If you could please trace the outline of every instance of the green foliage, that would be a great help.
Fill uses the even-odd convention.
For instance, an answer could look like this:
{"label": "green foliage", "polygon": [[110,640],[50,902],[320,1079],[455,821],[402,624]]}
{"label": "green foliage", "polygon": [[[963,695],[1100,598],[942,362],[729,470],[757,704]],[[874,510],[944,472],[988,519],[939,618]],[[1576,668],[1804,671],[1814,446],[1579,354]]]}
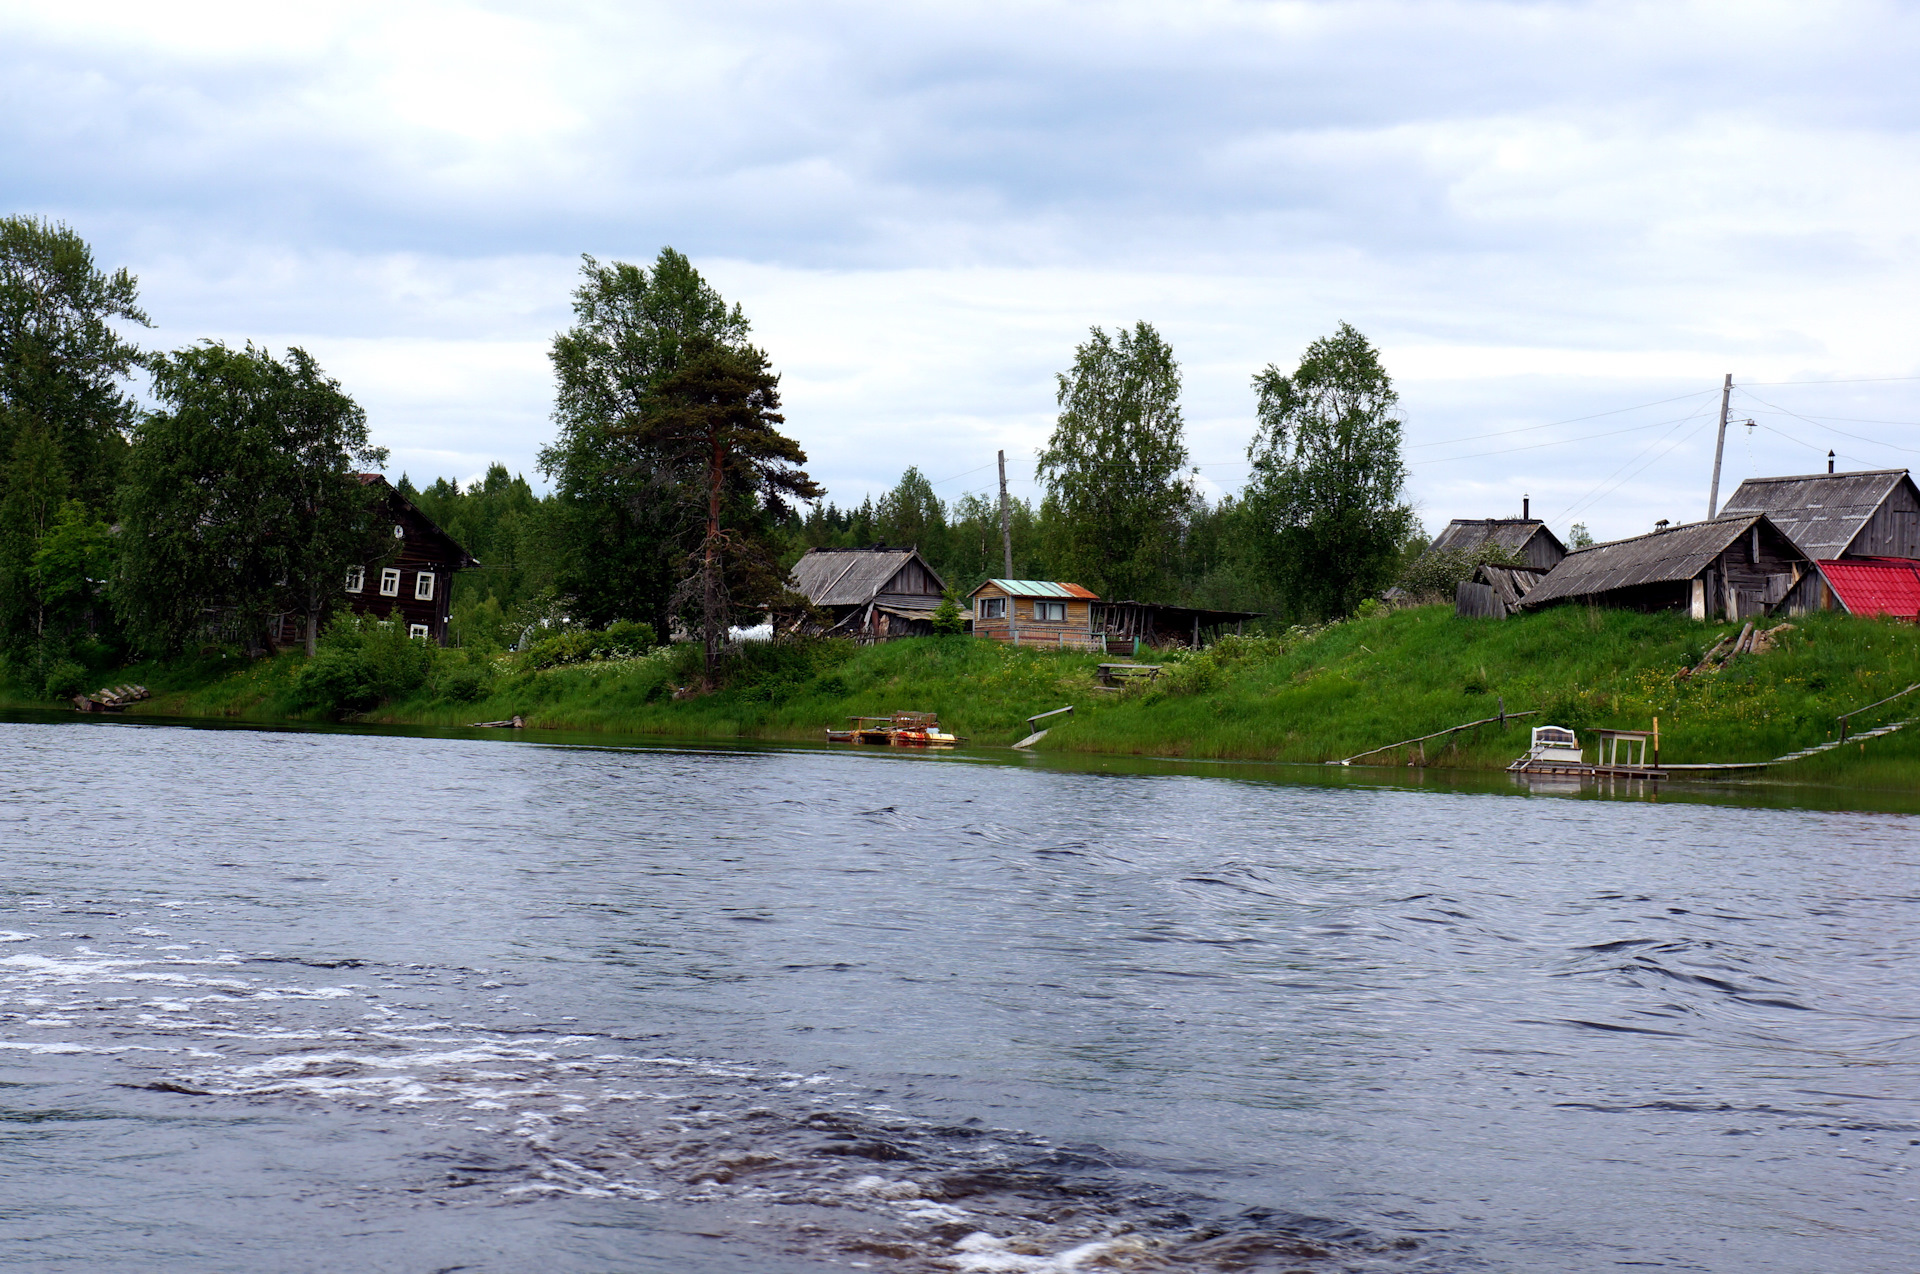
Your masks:
{"label": "green foliage", "polygon": [[0,216],[0,457],[13,456],[20,433],[35,430],[52,443],[55,464],[75,496],[96,509],[109,506],[136,406],[125,384],[143,360],[139,349],[119,335],[115,323],[150,325],[137,303],[137,280],[123,268],[108,274],[95,265],[89,246],[67,226],[29,216]]}
{"label": "green foliage", "polygon": [[526,623],[520,612],[533,598],[556,587],[555,505],[536,496],[523,476],[511,475],[502,464],[491,465],[482,479],[463,488],[457,481],[441,477],[420,490],[414,498],[415,505],[483,564],[453,576],[449,635],[454,645],[510,646]]}
{"label": "green foliage", "polygon": [[1057,376],[1058,423],[1038,460],[1037,477],[1045,483],[1055,571],[1108,597],[1155,598],[1170,590],[1173,562],[1192,489],[1183,474],[1188,462],[1180,404],[1180,373],[1169,346],[1149,323],[1140,322],[1111,336],[1097,326],[1077,349],[1073,369]]}
{"label": "green foliage", "polygon": [[875,536],[878,542],[899,546],[917,547],[930,563],[945,558],[946,507],[935,493],[931,484],[916,466],[909,466],[896,486],[881,498],[874,510]]}
{"label": "green foliage", "polygon": [[592,661],[633,658],[645,654],[657,644],[657,635],[650,624],[628,621],[618,621],[604,630],[576,630],[560,632],[533,642],[519,658],[523,667],[539,669]]}
{"label": "green foliage", "polygon": [[86,691],[87,669],[77,662],[70,659],[61,659],[48,666],[44,676],[43,687],[45,696],[50,699],[61,700],[72,698]]}
{"label": "green foliage", "polygon": [[1416,603],[1453,602],[1459,584],[1470,578],[1480,565],[1513,566],[1523,564],[1525,558],[1516,550],[1510,550],[1489,540],[1469,549],[1427,551],[1402,573],[1396,584]]}
{"label": "green foliage", "polygon": [[1584,523],[1576,523],[1571,526],[1567,542],[1567,548],[1571,551],[1591,547],[1596,541]]}
{"label": "green foliage", "polygon": [[1360,601],[1381,591],[1394,577],[1401,546],[1413,528],[1412,510],[1400,500],[1406,472],[1400,453],[1400,422],[1392,415],[1398,398],[1373,346],[1356,330],[1343,322],[1334,335],[1311,343],[1291,377],[1271,364],[1254,378],[1260,423],[1248,454],[1254,466],[1246,497],[1268,572],[1295,613],[1320,619],[1351,614]]}
{"label": "green foliage", "polygon": [[405,623],[395,619],[383,620],[370,615],[355,615],[344,611],[336,615],[319,640],[317,653],[302,666],[292,687],[295,706],[336,716],[362,712],[414,694],[426,687],[441,650],[429,641],[408,637]]}
{"label": "green foliage", "polygon": [[642,431],[655,390],[680,366],[687,342],[699,338],[725,349],[745,344],[750,328],[739,306],[728,306],[682,254],[663,247],[651,271],[619,261],[605,266],[591,257],[583,257],[583,282],[574,294],[574,326],[555,338],[550,354],[556,377],[556,440],[539,453],[540,469],[555,481],[555,495],[548,516],[553,584],[561,594],[579,599],[579,619],[595,625],[638,614],[666,632],[672,621],[670,598],[680,578],[682,539],[695,519],[675,491],[681,476],[664,467]]}
{"label": "green foliage", "polygon": [[936,609],[932,622],[933,634],[946,636],[964,634],[966,626],[966,617],[954,593],[949,590],[943,594],[941,603]]}
{"label": "green foliage", "polygon": [[249,344],[239,351],[212,341],[152,360],[155,394],[167,407],[140,423],[128,461],[122,504],[125,547],[115,593],[117,608],[142,647],[155,653],[181,649],[200,634],[208,611],[225,614],[231,636],[250,643],[265,627],[268,616],[290,610],[316,617],[338,592],[345,569],[374,557],[382,543],[373,519],[375,490],[359,481],[357,464],[383,464],[386,452],[369,444],[364,413],[302,349],[290,348],[284,362]]}

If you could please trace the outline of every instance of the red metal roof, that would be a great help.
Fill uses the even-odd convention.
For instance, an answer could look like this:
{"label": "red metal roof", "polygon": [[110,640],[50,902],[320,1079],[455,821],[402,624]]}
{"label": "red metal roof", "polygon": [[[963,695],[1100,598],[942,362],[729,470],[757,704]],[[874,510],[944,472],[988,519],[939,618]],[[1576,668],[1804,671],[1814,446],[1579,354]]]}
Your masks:
{"label": "red metal roof", "polygon": [[1907,559],[1880,558],[1820,560],[1818,566],[1836,596],[1849,613],[1860,615],[1883,614],[1911,620],[1920,619],[1920,562]]}

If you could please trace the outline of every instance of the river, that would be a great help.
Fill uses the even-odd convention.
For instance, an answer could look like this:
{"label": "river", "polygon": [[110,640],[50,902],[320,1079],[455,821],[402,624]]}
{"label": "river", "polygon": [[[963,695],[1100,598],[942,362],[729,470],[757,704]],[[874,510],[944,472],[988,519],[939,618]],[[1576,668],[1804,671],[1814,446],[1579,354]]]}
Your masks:
{"label": "river", "polygon": [[26,1270],[804,1273],[831,1270],[1044,1274],[1078,1271],[1910,1271],[1920,1255],[1920,826],[1910,814],[1336,784],[797,749],[545,746],[499,739],[0,721],[0,1261]]}

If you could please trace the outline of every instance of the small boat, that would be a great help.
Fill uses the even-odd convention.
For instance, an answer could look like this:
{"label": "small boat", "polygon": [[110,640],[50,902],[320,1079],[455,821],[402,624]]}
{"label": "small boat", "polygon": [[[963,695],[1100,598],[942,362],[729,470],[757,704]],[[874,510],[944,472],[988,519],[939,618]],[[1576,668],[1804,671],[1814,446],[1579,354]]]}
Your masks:
{"label": "small boat", "polygon": [[1534,727],[1529,751],[1509,765],[1508,770],[1516,774],[1529,775],[1647,779],[1664,779],[1668,774],[1656,764],[1648,764],[1648,741],[1653,740],[1657,759],[1657,732],[1603,729],[1594,731],[1599,740],[1595,763],[1586,762],[1583,749],[1574,731],[1565,727],[1549,726]]}
{"label": "small boat", "polygon": [[827,742],[872,745],[927,747],[950,747],[961,741],[955,736],[940,730],[936,713],[901,712],[886,716],[849,718],[849,728],[843,730],[827,729]]}
{"label": "small boat", "polygon": [[1531,746],[1528,752],[1510,765],[1510,770],[1538,773],[1549,773],[1586,770],[1583,750],[1574,731],[1565,727],[1547,725],[1533,728],[1531,732]]}

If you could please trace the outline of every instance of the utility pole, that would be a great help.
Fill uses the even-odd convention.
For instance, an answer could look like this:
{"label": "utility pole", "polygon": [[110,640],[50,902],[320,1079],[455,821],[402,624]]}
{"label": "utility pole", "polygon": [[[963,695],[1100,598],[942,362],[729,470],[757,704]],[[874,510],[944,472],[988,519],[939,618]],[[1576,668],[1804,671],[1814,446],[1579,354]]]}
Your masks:
{"label": "utility pole", "polygon": [[1010,525],[1010,509],[1006,475],[1005,454],[1002,449],[998,454],[999,488],[1000,501],[999,506],[1003,545],[1004,567],[1004,578],[1013,579],[1013,560],[1011,548]]}
{"label": "utility pole", "polygon": [[1709,502],[1709,521],[1716,516],[1718,492],[1720,481],[1725,438],[1728,421],[1731,380],[1731,373],[1727,373],[1723,385],[1722,399],[1720,411],[1718,433]]}

